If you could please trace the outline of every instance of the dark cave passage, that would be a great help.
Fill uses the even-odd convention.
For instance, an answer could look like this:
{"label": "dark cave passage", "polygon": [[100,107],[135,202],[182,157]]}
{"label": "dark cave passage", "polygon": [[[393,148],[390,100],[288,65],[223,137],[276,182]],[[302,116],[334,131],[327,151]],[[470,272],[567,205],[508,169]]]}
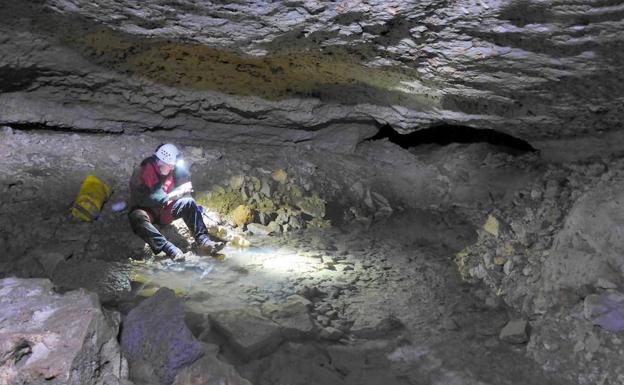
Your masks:
{"label": "dark cave passage", "polygon": [[432,144],[447,145],[453,143],[473,143],[484,142],[522,152],[533,152],[537,150],[527,142],[523,140],[507,134],[491,129],[480,129],[464,126],[445,124],[441,125],[419,130],[409,134],[400,134],[393,129],[390,125],[384,125],[375,136],[370,138],[371,141],[388,138],[393,143],[405,148],[410,148],[425,144]]}

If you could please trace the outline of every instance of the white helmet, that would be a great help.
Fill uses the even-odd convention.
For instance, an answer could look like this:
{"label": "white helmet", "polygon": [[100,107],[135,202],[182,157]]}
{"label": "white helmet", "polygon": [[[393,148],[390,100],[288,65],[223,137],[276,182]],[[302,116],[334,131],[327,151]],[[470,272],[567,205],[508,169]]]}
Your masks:
{"label": "white helmet", "polygon": [[178,156],[180,152],[175,145],[168,143],[159,147],[155,153],[156,157],[163,162],[170,165],[175,165]]}

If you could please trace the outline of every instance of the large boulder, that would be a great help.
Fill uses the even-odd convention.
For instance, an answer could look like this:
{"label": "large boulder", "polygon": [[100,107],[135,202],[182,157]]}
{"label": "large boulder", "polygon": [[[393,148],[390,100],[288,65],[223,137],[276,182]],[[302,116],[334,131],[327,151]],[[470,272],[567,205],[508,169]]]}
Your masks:
{"label": "large boulder", "polygon": [[198,360],[204,353],[202,344],[196,340],[184,322],[185,316],[183,305],[172,290],[167,288],[161,288],[152,296],[137,306],[124,318],[121,339],[122,349],[128,360],[132,379],[138,384],[168,385],[172,383],[180,370]]}
{"label": "large boulder", "polygon": [[547,259],[544,267],[545,285],[549,288],[576,287],[587,284],[596,284],[600,278],[615,282],[621,281],[624,270],[624,261],[622,257],[624,253],[624,181],[617,182],[603,182],[581,196],[572,208],[565,221],[564,227],[556,237],[551,255]]}
{"label": "large boulder", "polygon": [[262,314],[276,323],[282,328],[281,332],[285,339],[293,339],[310,338],[313,334],[316,328],[310,313],[311,302],[305,298],[298,295],[294,295],[287,298],[285,302],[280,304],[266,303],[262,305]]}
{"label": "large boulder", "polygon": [[219,350],[218,346],[214,345],[204,344],[206,353],[203,357],[196,361],[191,365],[178,372],[173,385],[252,385],[249,381],[241,377],[233,366],[222,361],[217,358],[217,354]]}
{"label": "large boulder", "polygon": [[95,294],[80,290],[60,294],[53,291],[52,283],[46,279],[27,279],[7,278],[0,280],[0,378],[0,384],[21,384],[82,385],[86,384],[103,385],[123,384],[128,375],[127,364],[120,352],[117,337],[120,315],[103,311]]}
{"label": "large boulder", "polygon": [[278,347],[283,340],[281,332],[281,327],[275,322],[263,316],[260,311],[254,308],[247,308],[243,309],[228,310],[209,315],[211,322],[217,332],[224,336],[227,341],[228,345],[234,349],[236,353],[244,359],[250,359],[257,358],[272,352]]}

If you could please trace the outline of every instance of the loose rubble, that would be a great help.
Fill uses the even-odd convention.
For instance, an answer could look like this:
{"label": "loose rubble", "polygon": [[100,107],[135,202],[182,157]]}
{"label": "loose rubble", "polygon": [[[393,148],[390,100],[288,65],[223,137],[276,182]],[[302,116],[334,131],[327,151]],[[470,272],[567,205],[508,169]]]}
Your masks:
{"label": "loose rubble", "polygon": [[[225,144],[179,143],[193,172],[193,184],[214,233],[230,240],[221,257],[203,257],[192,254],[192,238],[181,221],[162,230],[188,253],[185,263],[174,263],[144,251],[145,245],[130,230],[125,213],[105,207],[100,220],[92,223],[75,222],[66,212],[84,176],[94,171],[114,188],[112,201],[124,201],[132,166],[153,150],[163,138],[130,137],[136,146],[127,146],[128,137],[50,134],[4,130],[0,150],[12,155],[0,164],[0,213],[24,212],[43,200],[48,204],[33,212],[27,224],[16,215],[2,215],[0,239],[8,252],[0,261],[0,274],[50,278],[59,291],[82,287],[99,294],[105,306],[124,313],[125,332],[134,331],[131,320],[151,324],[151,337],[164,329],[165,321],[135,314],[145,308],[172,316],[185,343],[193,354],[177,356],[181,359],[167,365],[165,339],[154,340],[147,360],[129,352],[130,372],[136,384],[217,381],[262,385],[288,378],[293,385],[319,381],[327,384],[408,383],[413,380],[446,383],[458,378],[513,385],[523,383],[546,384],[588,384],[604,378],[617,379],[622,368],[614,359],[623,349],[618,335],[622,287],[618,273],[575,276],[578,270],[561,269],[564,252],[572,246],[581,262],[590,258],[606,266],[613,263],[618,238],[594,235],[595,219],[586,214],[601,198],[609,201],[617,194],[622,167],[618,161],[546,166],[535,154],[513,155],[486,144],[442,146],[405,151],[386,141],[364,142],[348,157],[299,147],[283,150],[278,158],[264,148]],[[236,227],[231,214],[240,205],[246,206],[243,223]],[[576,234],[590,234],[591,248],[577,248]],[[58,153],[65,157],[81,152],[82,160],[57,163]],[[588,278],[584,287],[565,286],[576,277]],[[266,229],[281,216],[280,231]],[[601,224],[610,229],[618,216]]]}

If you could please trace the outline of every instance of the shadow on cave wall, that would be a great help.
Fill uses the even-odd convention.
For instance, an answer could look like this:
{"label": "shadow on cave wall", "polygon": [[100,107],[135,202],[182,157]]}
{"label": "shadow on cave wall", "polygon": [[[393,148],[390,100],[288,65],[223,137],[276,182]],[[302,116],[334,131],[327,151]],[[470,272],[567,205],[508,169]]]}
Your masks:
{"label": "shadow on cave wall", "polygon": [[368,139],[371,141],[379,140],[387,138],[389,141],[407,149],[426,144],[430,144],[447,145],[453,143],[476,143],[483,142],[502,147],[514,153],[535,152],[537,150],[527,142],[523,140],[507,134],[491,129],[479,129],[466,126],[444,124],[426,129],[422,129],[408,134],[399,134],[389,125],[382,126],[377,135]]}

